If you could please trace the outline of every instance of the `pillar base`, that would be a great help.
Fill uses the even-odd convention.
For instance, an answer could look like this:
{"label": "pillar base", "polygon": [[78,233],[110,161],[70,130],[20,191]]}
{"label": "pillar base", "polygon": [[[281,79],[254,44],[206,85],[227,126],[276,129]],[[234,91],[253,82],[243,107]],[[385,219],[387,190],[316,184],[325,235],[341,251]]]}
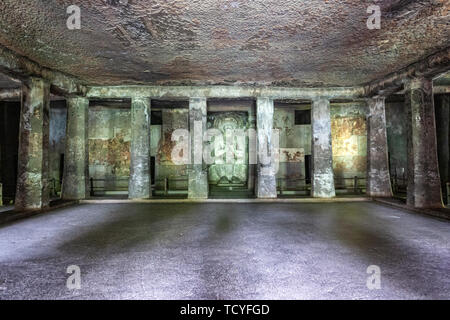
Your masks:
{"label": "pillar base", "polygon": [[207,176],[207,172],[201,171],[192,170],[189,174],[188,181],[189,185],[188,192],[188,198],[191,199],[207,199],[209,194],[209,188]]}
{"label": "pillar base", "polygon": [[258,177],[257,188],[257,192],[256,194],[257,198],[268,199],[273,198],[277,198],[276,181],[275,176],[260,176]]}
{"label": "pillar base", "polygon": [[332,174],[314,174],[313,180],[314,185],[312,189],[312,196],[318,198],[332,198],[336,196],[334,182],[334,175]]}

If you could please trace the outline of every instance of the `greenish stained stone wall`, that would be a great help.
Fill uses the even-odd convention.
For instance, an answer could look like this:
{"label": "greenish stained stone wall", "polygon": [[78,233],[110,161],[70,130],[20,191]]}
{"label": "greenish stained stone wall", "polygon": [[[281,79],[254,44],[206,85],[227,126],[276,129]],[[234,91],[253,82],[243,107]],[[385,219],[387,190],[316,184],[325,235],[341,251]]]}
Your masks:
{"label": "greenish stained stone wall", "polygon": [[[406,133],[407,127],[406,128],[407,120],[405,106],[404,102],[390,102],[386,101],[386,121],[389,157],[390,171],[391,177],[397,176],[399,179],[407,176],[407,137]],[[406,181],[402,181],[399,183],[406,183]]]}
{"label": "greenish stained stone wall", "polygon": [[49,157],[49,164],[50,192],[53,197],[61,191],[62,170],[61,165],[61,158],[65,151],[65,138],[66,132],[67,110],[65,100],[60,100],[50,102],[50,130]]}
{"label": "greenish stained stone wall", "polygon": [[[110,180],[106,184],[108,189],[126,192],[128,185],[128,180],[130,172],[131,113],[129,105],[125,103],[119,107],[104,106],[100,104],[90,107],[89,114],[89,166],[90,178]],[[170,179],[170,189],[187,191],[187,174],[185,165],[178,166],[173,163],[171,159],[172,148],[176,145],[171,139],[173,131],[180,128],[188,129],[188,109],[181,109],[168,108],[162,110],[163,125],[150,125],[150,156],[155,158],[155,177],[156,189],[160,191],[164,190],[164,178]]]}
{"label": "greenish stained stone wall", "polygon": [[160,126],[160,134],[151,136],[152,146],[157,146],[156,159],[156,186],[157,190],[164,190],[165,179],[168,179],[169,183],[169,189],[173,191],[185,191],[187,194],[188,182],[187,178],[188,174],[186,165],[175,165],[172,160],[172,151],[176,144],[172,139],[173,132],[178,129],[184,129],[188,130],[189,126],[188,124],[189,110],[186,108],[169,108],[165,109],[162,109],[162,126]]}
{"label": "greenish stained stone wall", "polygon": [[450,181],[449,177],[450,163],[450,143],[449,139],[450,131],[450,94],[439,94],[434,96],[435,102],[435,114],[436,122],[437,140],[438,154],[440,177],[444,203],[448,205],[448,196],[446,184]]}
{"label": "greenish stained stone wall", "polygon": [[[361,178],[366,178],[367,156],[367,137],[366,116],[367,108],[364,102],[357,102],[353,103],[331,103],[330,107],[332,135],[333,163],[334,176],[338,187],[349,187],[353,186],[353,177],[357,176]],[[278,106],[276,105],[274,117],[274,128],[280,130],[280,148],[299,148],[305,151],[300,162],[281,162],[277,177],[279,185],[284,189],[300,189],[304,188],[305,184],[304,180],[306,175],[304,156],[311,155],[311,125],[295,125],[295,110],[310,110],[311,105],[303,104],[305,105]],[[365,180],[360,180],[362,186]]]}
{"label": "greenish stained stone wall", "polygon": [[150,128],[150,138],[151,136],[150,145],[150,156],[152,157],[156,157],[158,153],[159,145],[161,138],[161,132],[162,126],[160,125],[151,125]]}
{"label": "greenish stained stone wall", "polygon": [[300,189],[304,188],[306,184],[305,181],[306,176],[305,169],[305,155],[311,155],[311,124],[299,125],[295,125],[295,110],[299,110],[310,109],[310,106],[288,106],[278,107],[275,103],[274,120],[273,128],[279,130],[280,139],[279,140],[279,147],[285,149],[302,149],[303,151],[302,156],[294,161],[288,162],[280,162],[278,172],[276,176],[279,188],[281,187],[283,190],[292,189]]}

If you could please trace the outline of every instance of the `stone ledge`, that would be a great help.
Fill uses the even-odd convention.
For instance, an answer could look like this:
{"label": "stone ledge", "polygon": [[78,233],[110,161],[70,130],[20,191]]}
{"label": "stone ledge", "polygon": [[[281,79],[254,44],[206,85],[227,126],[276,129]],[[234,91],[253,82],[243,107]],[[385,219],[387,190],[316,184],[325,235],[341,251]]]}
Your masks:
{"label": "stone ledge", "polygon": [[306,198],[284,199],[277,198],[275,199],[208,199],[138,199],[134,200],[124,199],[88,199],[79,201],[80,204],[115,204],[138,203],[174,204],[181,203],[252,203],[325,203],[348,202],[364,202],[371,201],[371,199],[367,197],[346,197],[344,198]]}
{"label": "stone ledge", "polygon": [[17,211],[13,210],[2,212],[0,214],[0,225],[1,225],[22,219],[30,217],[55,210],[61,208],[71,206],[79,203],[79,201],[67,201],[57,200],[52,202],[49,207],[41,210],[25,211]]}
{"label": "stone ledge", "polygon": [[412,208],[408,206],[404,203],[399,200],[392,198],[373,198],[373,201],[387,206],[404,210],[409,212],[422,214],[424,215],[431,216],[447,220],[450,220],[450,209],[445,208],[439,209],[422,209]]}

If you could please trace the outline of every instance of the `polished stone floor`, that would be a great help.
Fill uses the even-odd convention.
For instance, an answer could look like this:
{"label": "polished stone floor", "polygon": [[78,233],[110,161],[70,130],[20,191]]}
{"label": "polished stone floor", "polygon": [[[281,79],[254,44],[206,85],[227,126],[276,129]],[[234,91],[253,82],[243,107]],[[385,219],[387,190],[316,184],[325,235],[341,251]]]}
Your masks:
{"label": "polished stone floor", "polygon": [[[88,204],[60,209],[24,220],[0,226],[0,299],[243,299],[450,299],[450,222],[443,220],[405,212],[370,202],[357,203],[339,203],[157,204]],[[72,265],[80,266],[81,275],[81,290],[69,290],[66,286],[67,268]],[[380,290],[369,290],[367,286],[367,268],[372,265],[380,267]]]}

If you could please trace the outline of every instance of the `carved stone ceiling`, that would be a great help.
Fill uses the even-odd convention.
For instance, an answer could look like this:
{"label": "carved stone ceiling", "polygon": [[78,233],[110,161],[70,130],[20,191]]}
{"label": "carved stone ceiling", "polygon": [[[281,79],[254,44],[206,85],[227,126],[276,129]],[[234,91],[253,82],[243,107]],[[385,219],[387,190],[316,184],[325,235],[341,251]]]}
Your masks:
{"label": "carved stone ceiling", "polygon": [[[138,84],[268,84],[283,86],[346,86],[361,85],[384,76],[449,46],[450,42],[450,0],[371,0],[298,0],[90,0],[1,0],[0,5],[0,44],[43,65],[78,77],[86,83],[101,85]],[[69,30],[66,25],[67,18],[66,7],[75,4],[81,8],[81,30]],[[367,7],[374,3],[381,7],[381,29],[370,30],[365,26],[368,16]]]}

